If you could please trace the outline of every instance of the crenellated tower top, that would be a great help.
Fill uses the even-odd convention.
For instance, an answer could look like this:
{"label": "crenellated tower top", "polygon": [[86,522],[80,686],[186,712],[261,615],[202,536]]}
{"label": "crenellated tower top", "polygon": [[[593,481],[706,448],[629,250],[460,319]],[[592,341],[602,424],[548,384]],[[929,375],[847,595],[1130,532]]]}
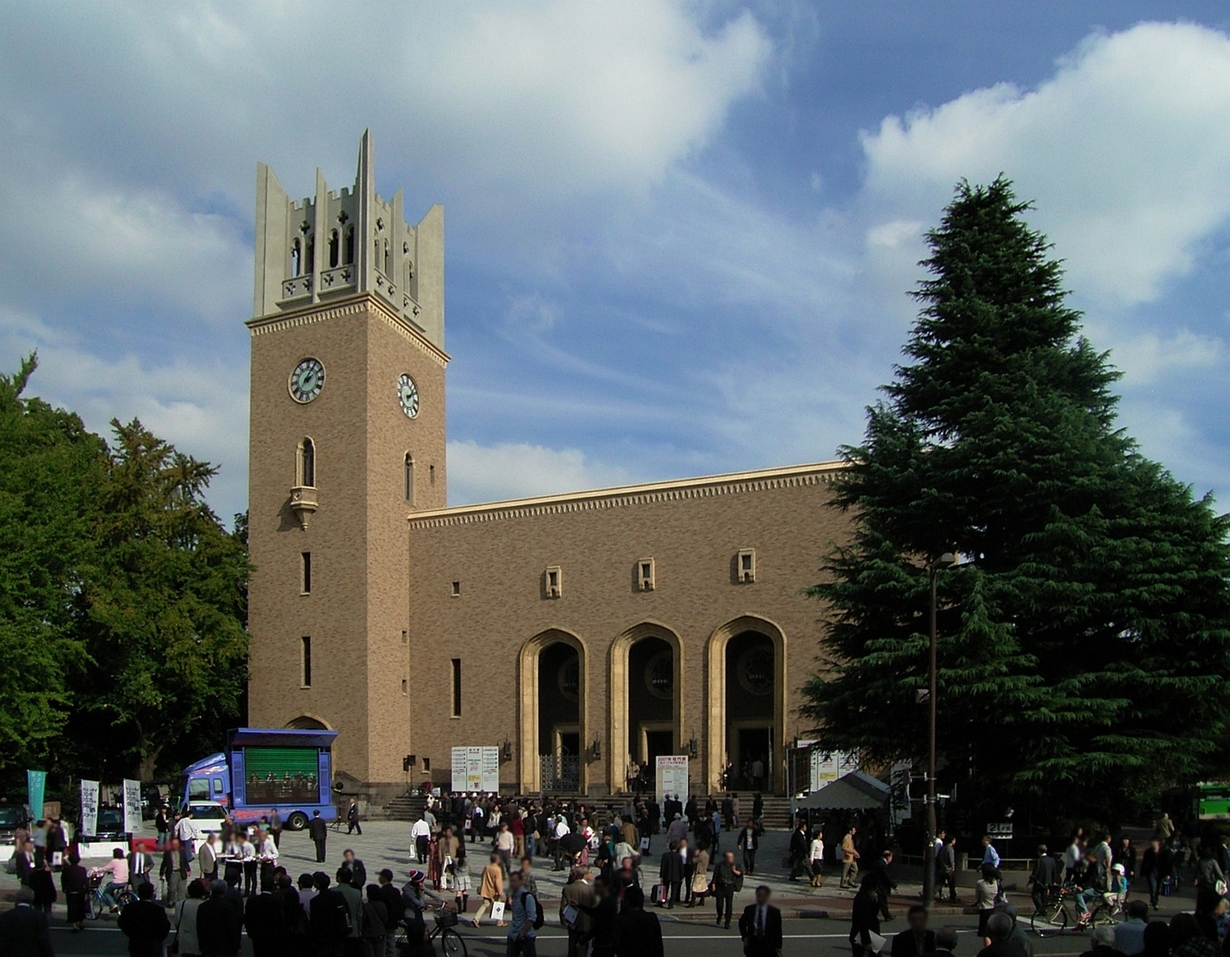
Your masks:
{"label": "crenellated tower top", "polygon": [[331,192],[318,168],[315,196],[292,201],[266,163],[258,164],[256,221],[254,318],[296,310],[365,293],[379,298],[441,350],[444,346],[443,207],[434,205],[416,226],[406,222],[401,188],[387,202],[375,193],[371,131],[365,131],[361,139],[355,187]]}

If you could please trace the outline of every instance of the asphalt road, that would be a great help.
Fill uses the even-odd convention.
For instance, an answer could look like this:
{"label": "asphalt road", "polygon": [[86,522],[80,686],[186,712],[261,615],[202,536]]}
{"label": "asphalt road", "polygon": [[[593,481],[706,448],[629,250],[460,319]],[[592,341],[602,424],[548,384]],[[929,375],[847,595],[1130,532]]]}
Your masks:
{"label": "asphalt road", "polygon": [[[737,933],[698,923],[664,920],[665,952],[673,957],[741,957],[742,951]],[[789,920],[784,922],[784,957],[849,957],[845,923],[828,920]],[[59,957],[127,954],[125,938],[109,919],[102,919],[78,935],[61,926],[53,930],[53,944]],[[466,941],[469,957],[503,957],[505,949],[504,937],[494,928],[475,929],[463,926],[460,930]],[[1058,955],[1079,954],[1088,949],[1088,936],[1069,933],[1044,939],[1032,938],[1037,955]],[[962,918],[951,921],[959,931],[958,957],[974,957],[980,947],[975,935],[976,918]],[[538,952],[543,957],[566,957],[566,940],[558,929],[545,927],[540,931]],[[904,927],[904,919],[897,918],[885,927],[890,934]],[[252,953],[245,937],[244,955]]]}

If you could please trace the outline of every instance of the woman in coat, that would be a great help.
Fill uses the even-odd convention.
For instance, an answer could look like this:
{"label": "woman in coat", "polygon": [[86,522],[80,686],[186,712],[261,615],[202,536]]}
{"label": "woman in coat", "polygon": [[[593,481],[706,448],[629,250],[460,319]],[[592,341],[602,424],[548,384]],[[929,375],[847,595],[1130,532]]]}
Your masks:
{"label": "woman in coat", "polygon": [[987,925],[989,918],[993,912],[1000,885],[997,868],[992,863],[984,863],[981,867],[981,875],[975,884],[975,906],[979,914],[978,933],[983,942],[982,947],[990,946],[991,941],[987,934]]}
{"label": "woman in coat", "polygon": [[703,905],[709,889],[709,881],[708,872],[710,857],[709,848],[699,848],[694,855],[693,860],[695,871],[691,886],[691,891],[688,906],[693,907]]}

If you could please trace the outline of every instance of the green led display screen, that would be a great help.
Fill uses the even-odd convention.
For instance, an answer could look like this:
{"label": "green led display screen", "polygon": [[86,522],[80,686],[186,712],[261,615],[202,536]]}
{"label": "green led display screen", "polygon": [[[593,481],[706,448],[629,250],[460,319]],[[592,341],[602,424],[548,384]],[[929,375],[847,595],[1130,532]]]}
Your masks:
{"label": "green led display screen", "polygon": [[319,800],[318,753],[315,748],[281,748],[245,747],[246,804],[316,804]]}

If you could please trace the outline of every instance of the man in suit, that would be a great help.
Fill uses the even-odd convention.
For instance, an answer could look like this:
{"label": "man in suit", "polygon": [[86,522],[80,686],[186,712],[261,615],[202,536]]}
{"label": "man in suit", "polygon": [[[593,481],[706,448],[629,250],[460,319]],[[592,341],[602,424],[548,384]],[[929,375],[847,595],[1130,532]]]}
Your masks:
{"label": "man in suit", "polygon": [[1046,845],[1039,845],[1037,851],[1038,855],[1027,883],[1031,890],[1031,895],[1036,913],[1041,912],[1053,888],[1060,884],[1059,873],[1059,863],[1056,858],[1050,855]]}
{"label": "man in suit", "polygon": [[18,852],[14,855],[15,873],[20,884],[27,885],[31,873],[34,869],[34,856],[33,843],[27,840],[22,843]]}
{"label": "man in suit", "polygon": [[154,887],[147,879],[136,886],[138,899],[127,904],[119,915],[118,926],[128,939],[128,952],[131,957],[161,957],[163,944],[170,931],[171,927],[165,908],[154,902]]}
{"label": "man in suit", "polygon": [[873,882],[879,892],[880,908],[883,919],[887,921],[892,919],[888,906],[890,895],[897,888],[897,884],[890,874],[888,869],[893,860],[893,852],[887,848],[873,865],[865,880]]}
{"label": "man in suit", "polygon": [[16,957],[55,957],[50,938],[47,915],[33,907],[34,893],[29,887],[21,886],[15,894],[16,904],[13,909],[0,913],[0,954]]}
{"label": "man in suit", "polygon": [[582,949],[582,941],[586,939],[591,927],[591,918],[582,908],[593,908],[597,902],[596,894],[588,879],[588,868],[577,868],[571,870],[569,882],[562,888],[560,902],[560,925],[567,929],[568,939],[567,957],[578,957]]}
{"label": "man in suit", "polygon": [[790,869],[789,880],[794,881],[802,874],[806,872],[810,845],[810,838],[805,820],[800,820],[791,835],[789,845]]}
{"label": "man in suit", "polygon": [[326,859],[327,826],[318,810],[313,812],[313,817],[308,826],[309,835],[315,845],[316,863],[324,863]]}
{"label": "man in suit", "polygon": [[215,880],[210,884],[211,896],[199,905],[197,912],[197,935],[202,957],[237,957],[241,948],[241,916],[232,903],[227,900],[228,885],[223,880]]}
{"label": "man in suit", "polygon": [[955,849],[956,835],[947,835],[937,854],[937,870],[939,879],[937,883],[936,900],[942,899],[944,886],[948,889],[948,898],[950,903],[957,903],[956,884],[956,853]]}
{"label": "man in suit", "polygon": [[268,890],[262,887],[261,892],[248,897],[245,908],[244,923],[251,944],[254,957],[273,957],[283,952],[285,932],[284,911],[279,900]]}
{"label": "man in suit", "polygon": [[894,936],[892,940],[891,957],[922,957],[922,955],[934,953],[937,948],[935,932],[927,928],[928,913],[925,907],[920,904],[910,905],[907,914],[907,928]]}
{"label": "man in suit", "polygon": [[660,864],[660,879],[667,892],[668,907],[672,908],[680,899],[681,887],[693,862],[691,849],[686,839],[682,839],[676,848],[669,848],[662,856]]}
{"label": "man in suit", "polygon": [[644,910],[644,897],[640,888],[632,887],[626,890],[621,909],[616,921],[616,957],[664,957],[664,947],[658,915]]}
{"label": "man in suit", "polygon": [[759,885],[755,891],[755,902],[744,909],[738,923],[743,945],[743,951],[746,957],[781,957],[783,943],[782,918],[780,909],[770,903],[771,891],[767,885]]}
{"label": "man in suit", "polygon": [[957,935],[955,930],[949,926],[945,926],[936,931],[935,942],[936,946],[935,957],[953,957],[957,944]]}
{"label": "man in suit", "polygon": [[143,884],[149,883],[149,874],[153,866],[153,857],[138,847],[129,854],[129,885],[135,894]]}

